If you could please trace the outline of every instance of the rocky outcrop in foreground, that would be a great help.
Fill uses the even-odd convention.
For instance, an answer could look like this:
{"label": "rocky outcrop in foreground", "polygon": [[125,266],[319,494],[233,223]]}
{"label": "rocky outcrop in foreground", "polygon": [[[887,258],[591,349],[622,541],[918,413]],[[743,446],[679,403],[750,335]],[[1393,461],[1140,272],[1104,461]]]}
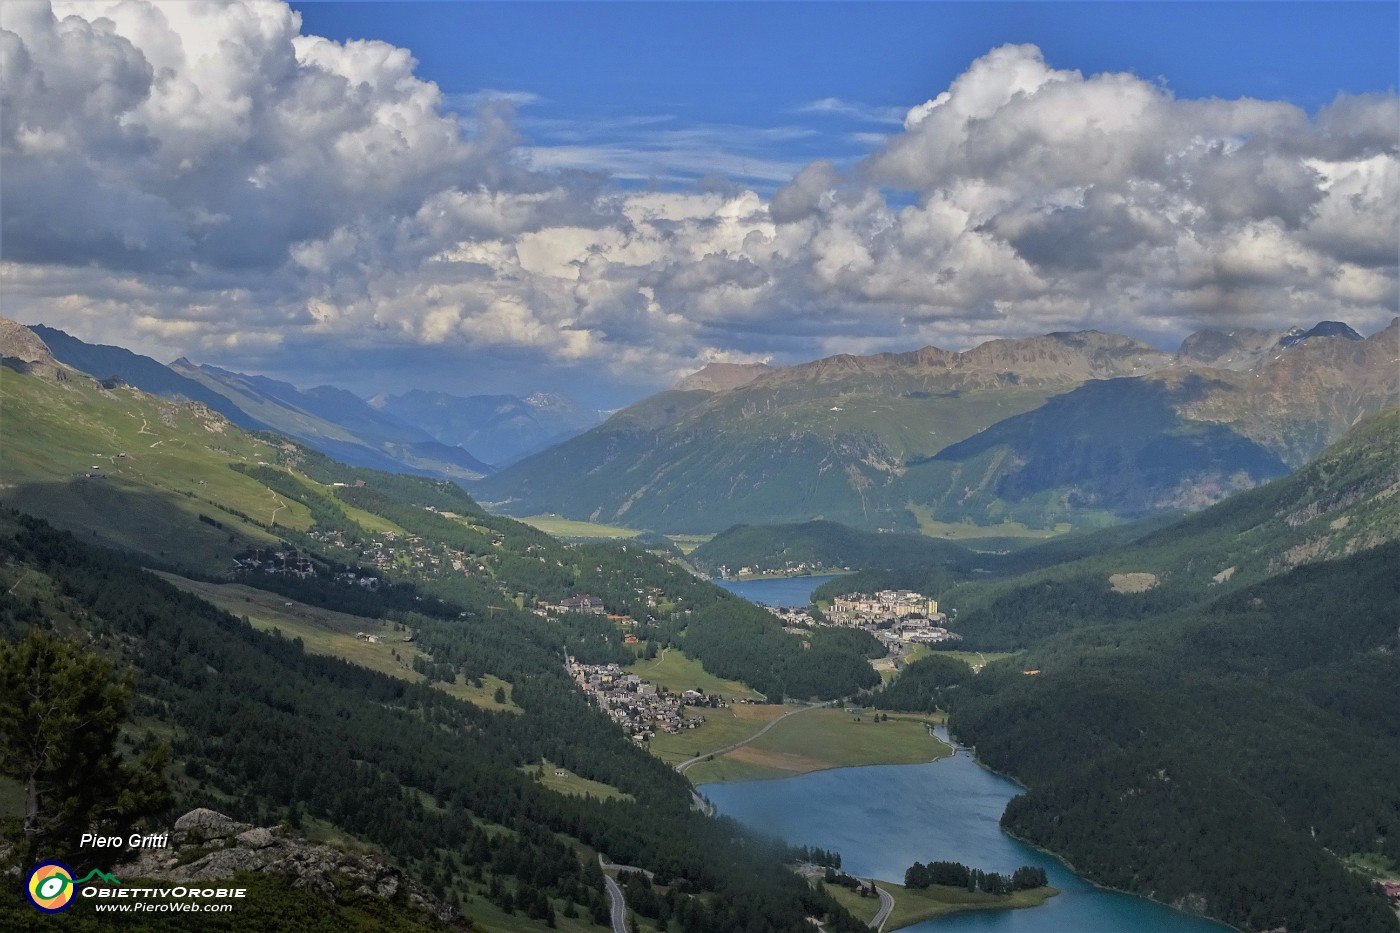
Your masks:
{"label": "rocky outcrop in foreground", "polygon": [[185,883],[221,880],[240,872],[265,872],[291,877],[292,888],[314,891],[331,902],[345,903],[355,897],[372,896],[391,901],[402,893],[410,904],[449,924],[458,923],[461,915],[452,907],[436,899],[426,889],[404,876],[402,872],[380,861],[285,835],[281,827],[256,827],[238,822],[213,810],[199,808],[177,819],[167,848],[142,850],[134,861],[115,866],[112,873],[121,878],[137,878]]}

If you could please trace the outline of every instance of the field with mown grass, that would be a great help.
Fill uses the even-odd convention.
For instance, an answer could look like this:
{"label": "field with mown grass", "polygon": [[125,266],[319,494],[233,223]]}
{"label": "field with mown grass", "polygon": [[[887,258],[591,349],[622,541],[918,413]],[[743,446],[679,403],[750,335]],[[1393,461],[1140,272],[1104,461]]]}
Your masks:
{"label": "field with mown grass", "polygon": [[733,704],[723,709],[688,709],[684,712],[687,719],[703,715],[706,722],[695,730],[686,730],[674,735],[662,732],[653,736],[648,746],[651,753],[667,763],[673,765],[690,758],[712,753],[749,738],[774,719],[799,707],[788,705],[750,704]]}
{"label": "field with mown grass", "polygon": [[954,658],[965,662],[975,671],[979,671],[986,665],[1015,655],[1015,652],[948,651],[944,650],[934,651],[925,645],[914,644],[907,647],[902,655],[901,659],[905,665],[911,664],[920,659],[936,653],[940,656]]}
{"label": "field with mown grass", "polygon": [[556,538],[593,538],[612,539],[636,537],[640,532],[636,530],[623,527],[564,518],[557,515],[535,515],[516,519]]}
{"label": "field with mown grass", "polygon": [[903,714],[892,714],[887,721],[875,721],[876,711],[866,710],[854,715],[843,709],[816,708],[790,716],[753,741],[711,761],[700,762],[686,772],[694,784],[777,778],[835,768],[882,764],[924,763],[951,754],[951,749],[929,733],[929,723],[937,721],[932,717]]}
{"label": "field with mown grass", "polygon": [[684,555],[688,555],[698,547],[712,539],[714,534],[670,534],[666,536]]}
{"label": "field with mown grass", "polygon": [[1059,523],[1048,529],[1031,528],[1021,522],[1006,521],[994,524],[978,525],[969,521],[949,522],[936,520],[927,506],[909,502],[906,507],[916,520],[919,532],[925,536],[953,541],[974,541],[985,543],[994,539],[1007,539],[1007,544],[1023,544],[1064,535],[1073,529],[1071,523]]}

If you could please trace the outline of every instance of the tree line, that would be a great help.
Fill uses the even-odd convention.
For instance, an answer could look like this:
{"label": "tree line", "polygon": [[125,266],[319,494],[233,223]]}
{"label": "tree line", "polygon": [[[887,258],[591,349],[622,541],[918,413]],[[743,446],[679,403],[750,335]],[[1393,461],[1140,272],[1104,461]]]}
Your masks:
{"label": "tree line", "polygon": [[1044,868],[1027,865],[1019,867],[1010,875],[1002,874],[969,867],[961,863],[949,861],[934,861],[927,864],[916,861],[905,871],[904,886],[916,890],[938,885],[964,888],[970,892],[980,892],[1008,896],[1016,891],[1038,888],[1049,884]]}

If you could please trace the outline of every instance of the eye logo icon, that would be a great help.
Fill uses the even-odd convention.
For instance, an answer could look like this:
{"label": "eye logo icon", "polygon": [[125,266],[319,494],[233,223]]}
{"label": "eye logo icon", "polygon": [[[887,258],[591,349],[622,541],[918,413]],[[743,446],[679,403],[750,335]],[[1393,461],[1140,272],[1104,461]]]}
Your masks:
{"label": "eye logo icon", "polygon": [[44,913],[55,913],[63,911],[70,906],[74,896],[74,880],[70,869],[61,863],[55,862],[45,862],[36,867],[30,874],[26,888],[27,895],[33,906]]}

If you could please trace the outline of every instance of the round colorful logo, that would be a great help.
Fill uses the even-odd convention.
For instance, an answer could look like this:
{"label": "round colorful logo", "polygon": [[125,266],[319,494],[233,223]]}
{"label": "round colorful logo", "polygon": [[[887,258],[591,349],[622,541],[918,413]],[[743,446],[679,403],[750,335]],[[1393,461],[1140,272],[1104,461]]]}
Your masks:
{"label": "round colorful logo", "polygon": [[70,907],[74,896],[74,882],[71,870],[60,862],[45,862],[34,868],[29,876],[26,887],[26,892],[30,901],[38,910],[48,913],[60,912]]}

